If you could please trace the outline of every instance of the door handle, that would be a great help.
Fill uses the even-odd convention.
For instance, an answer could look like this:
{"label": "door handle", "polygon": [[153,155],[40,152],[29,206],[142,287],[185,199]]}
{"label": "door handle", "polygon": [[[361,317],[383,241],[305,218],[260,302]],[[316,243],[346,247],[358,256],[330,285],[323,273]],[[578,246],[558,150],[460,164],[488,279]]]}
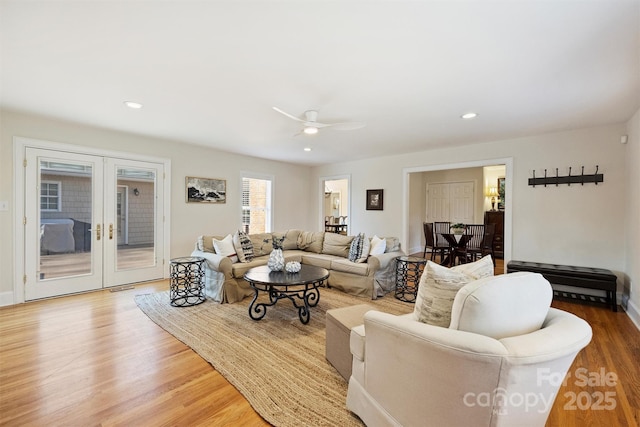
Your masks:
{"label": "door handle", "polygon": [[101,240],[101,224],[97,224],[96,228],[97,238],[98,241]]}
{"label": "door handle", "polygon": [[114,229],[113,224],[110,224],[109,227],[109,240],[112,240],[113,238],[113,231]]}

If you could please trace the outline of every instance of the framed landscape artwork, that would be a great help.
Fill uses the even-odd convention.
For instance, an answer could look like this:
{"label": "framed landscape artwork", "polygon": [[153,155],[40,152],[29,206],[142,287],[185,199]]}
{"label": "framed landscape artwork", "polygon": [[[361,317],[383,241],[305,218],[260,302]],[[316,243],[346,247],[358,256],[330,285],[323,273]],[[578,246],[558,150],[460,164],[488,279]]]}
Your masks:
{"label": "framed landscape artwork", "polygon": [[366,210],[383,210],[383,189],[376,189],[374,190],[367,190],[366,199]]}
{"label": "framed landscape artwork", "polygon": [[226,203],[226,180],[209,178],[190,177],[186,177],[186,203]]}
{"label": "framed landscape artwork", "polygon": [[505,178],[499,178],[497,179],[498,183],[498,190],[499,196],[498,209],[502,212],[505,208]]}

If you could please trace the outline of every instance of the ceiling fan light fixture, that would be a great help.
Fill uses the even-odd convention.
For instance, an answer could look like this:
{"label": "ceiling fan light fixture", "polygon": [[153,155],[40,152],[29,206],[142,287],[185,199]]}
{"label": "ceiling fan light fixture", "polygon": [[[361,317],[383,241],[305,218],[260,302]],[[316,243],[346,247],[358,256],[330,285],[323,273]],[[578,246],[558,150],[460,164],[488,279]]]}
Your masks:
{"label": "ceiling fan light fixture", "polygon": [[305,126],[303,130],[304,133],[308,135],[314,135],[318,133],[318,128],[313,126]]}

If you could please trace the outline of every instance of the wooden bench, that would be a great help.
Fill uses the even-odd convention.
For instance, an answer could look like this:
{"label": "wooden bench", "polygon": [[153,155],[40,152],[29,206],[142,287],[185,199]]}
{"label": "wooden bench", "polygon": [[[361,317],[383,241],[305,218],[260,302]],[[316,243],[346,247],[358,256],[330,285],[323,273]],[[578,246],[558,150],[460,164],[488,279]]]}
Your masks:
{"label": "wooden bench", "polygon": [[522,271],[534,272],[542,274],[550,283],[560,285],[592,289],[602,290],[606,292],[606,298],[577,293],[554,290],[554,298],[563,299],[581,302],[589,302],[603,304],[611,307],[612,311],[617,311],[616,294],[617,284],[616,282],[617,278],[610,270],[598,268],[572,266],[511,260],[507,265],[507,273]]}

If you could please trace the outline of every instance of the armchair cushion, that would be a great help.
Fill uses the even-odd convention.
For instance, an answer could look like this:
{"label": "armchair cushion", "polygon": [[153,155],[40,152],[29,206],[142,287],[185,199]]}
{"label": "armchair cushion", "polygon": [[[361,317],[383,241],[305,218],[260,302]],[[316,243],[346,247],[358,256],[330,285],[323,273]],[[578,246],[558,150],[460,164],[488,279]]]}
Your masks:
{"label": "armchair cushion", "polygon": [[493,265],[490,255],[472,263],[464,264],[451,268],[441,266],[431,261],[428,261],[420,280],[414,311],[414,317],[418,321],[436,326],[449,327],[454,299],[461,288],[469,283],[484,277],[493,276]]}
{"label": "armchair cushion", "polygon": [[548,281],[539,273],[520,272],[492,277],[487,277],[468,284],[458,291],[452,306],[450,328],[474,333],[498,339],[528,334],[540,329],[548,313],[552,298],[552,288]]}

